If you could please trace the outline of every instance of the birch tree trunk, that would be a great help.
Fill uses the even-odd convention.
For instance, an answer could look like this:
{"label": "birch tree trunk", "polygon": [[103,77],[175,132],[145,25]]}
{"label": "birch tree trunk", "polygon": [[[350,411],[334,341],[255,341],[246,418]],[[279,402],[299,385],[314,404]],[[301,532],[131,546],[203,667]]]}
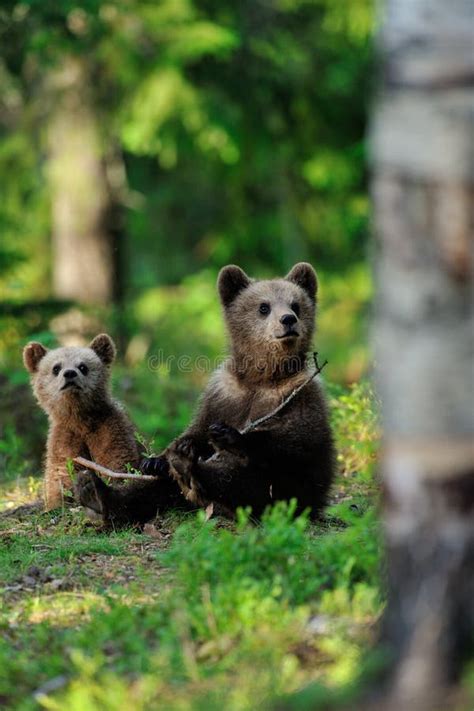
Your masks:
{"label": "birch tree trunk", "polygon": [[394,661],[389,694],[389,708],[403,709],[448,708],[443,692],[459,678],[466,655],[474,652],[474,433],[473,211],[474,155],[473,122],[474,53],[473,48],[474,6],[471,0],[387,0],[379,41],[382,61],[382,89],[374,115],[371,133],[376,244],[376,274],[378,285],[375,331],[379,392],[383,402],[385,440],[382,464],[385,496],[384,513],[388,559],[389,597],[384,636]]}
{"label": "birch tree trunk", "polygon": [[106,304],[112,302],[116,288],[116,247],[113,223],[117,215],[110,191],[99,124],[93,105],[86,68],[79,59],[69,58],[60,70],[50,76],[50,88],[54,97],[52,113],[48,128],[49,177],[52,203],[53,271],[53,289],[56,296],[84,303]]}

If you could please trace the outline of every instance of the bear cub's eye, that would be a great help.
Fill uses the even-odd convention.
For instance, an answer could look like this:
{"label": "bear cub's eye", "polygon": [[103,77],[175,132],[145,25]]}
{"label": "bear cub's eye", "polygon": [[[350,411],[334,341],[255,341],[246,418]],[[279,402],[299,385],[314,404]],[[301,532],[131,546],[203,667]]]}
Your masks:
{"label": "bear cub's eye", "polygon": [[265,302],[260,304],[259,309],[260,314],[264,315],[268,315],[270,313],[271,309],[270,305],[267,303]]}
{"label": "bear cub's eye", "polygon": [[84,363],[80,363],[78,367],[79,370],[83,375],[87,375],[89,369],[88,368]]}
{"label": "bear cub's eye", "polygon": [[293,302],[291,305],[291,309],[295,314],[298,318],[300,311],[300,307],[298,303],[297,302]]}
{"label": "bear cub's eye", "polygon": [[54,376],[57,376],[59,373],[61,369],[61,365],[59,364],[57,364],[52,368],[52,372]]}

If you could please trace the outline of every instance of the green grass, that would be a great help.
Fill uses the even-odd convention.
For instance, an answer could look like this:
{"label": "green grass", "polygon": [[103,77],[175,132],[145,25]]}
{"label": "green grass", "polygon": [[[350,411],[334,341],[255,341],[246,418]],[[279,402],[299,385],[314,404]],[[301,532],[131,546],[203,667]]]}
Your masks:
{"label": "green grass", "polygon": [[[358,386],[348,393],[333,393],[334,417],[341,469],[326,520],[315,526],[304,516],[295,519],[293,505],[273,507],[256,527],[243,510],[235,524],[218,520],[206,521],[203,513],[165,516],[148,535],[130,530],[105,534],[93,527],[77,508],[20,519],[0,518],[0,705],[8,709],[68,709],[75,711],[139,709],[251,711],[281,707],[300,709],[331,708],[331,704],[355,694],[383,604],[379,578],[380,551],[373,472],[377,434],[373,398],[368,386]],[[0,498],[9,503],[31,497],[31,486],[9,480]],[[11,453],[9,469],[14,466],[15,455]]]}

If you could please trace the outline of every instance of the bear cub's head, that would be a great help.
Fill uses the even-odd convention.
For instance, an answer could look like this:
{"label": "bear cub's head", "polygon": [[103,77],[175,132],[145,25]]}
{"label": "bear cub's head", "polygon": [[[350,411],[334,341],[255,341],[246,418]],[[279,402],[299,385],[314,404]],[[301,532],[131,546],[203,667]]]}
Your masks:
{"label": "bear cub's head", "polygon": [[[309,350],[314,330],[317,287],[317,279],[316,272],[310,264],[302,262],[295,265],[284,278],[268,280],[252,280],[239,266],[231,265],[222,268],[218,278],[218,288],[235,356],[264,361],[272,356],[276,362],[275,370],[280,370],[279,359],[304,355]],[[259,369],[267,369],[266,362]]]}
{"label": "bear cub's head", "polygon": [[106,396],[110,367],[115,358],[116,350],[113,340],[106,334],[98,334],[87,347],[64,347],[48,350],[40,342],[31,342],[23,349],[23,362],[30,374],[34,393],[41,407],[49,414],[60,414],[65,411],[90,405]]}

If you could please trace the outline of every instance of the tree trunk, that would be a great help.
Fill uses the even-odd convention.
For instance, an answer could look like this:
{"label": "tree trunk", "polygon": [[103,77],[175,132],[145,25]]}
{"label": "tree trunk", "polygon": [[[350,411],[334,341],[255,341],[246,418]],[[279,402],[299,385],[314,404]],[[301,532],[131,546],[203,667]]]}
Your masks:
{"label": "tree trunk", "polygon": [[99,124],[94,110],[86,68],[79,60],[70,58],[63,68],[52,75],[50,81],[54,99],[54,105],[48,128],[49,168],[52,208],[53,266],[53,289],[56,296],[84,303],[107,304],[113,300],[116,288],[116,230],[113,222],[117,213],[110,191]]}
{"label": "tree trunk", "polygon": [[472,242],[474,163],[472,123],[474,66],[473,41],[474,16],[472,0],[387,0],[380,39],[383,72],[382,91],[375,111],[371,134],[378,293],[375,320],[375,338],[379,392],[382,400],[385,438],[382,465],[385,498],[384,513],[388,559],[389,602],[385,618],[384,639],[393,657],[388,707],[403,709],[448,708],[442,693],[459,678],[465,657],[474,651],[474,497],[473,246]]}

